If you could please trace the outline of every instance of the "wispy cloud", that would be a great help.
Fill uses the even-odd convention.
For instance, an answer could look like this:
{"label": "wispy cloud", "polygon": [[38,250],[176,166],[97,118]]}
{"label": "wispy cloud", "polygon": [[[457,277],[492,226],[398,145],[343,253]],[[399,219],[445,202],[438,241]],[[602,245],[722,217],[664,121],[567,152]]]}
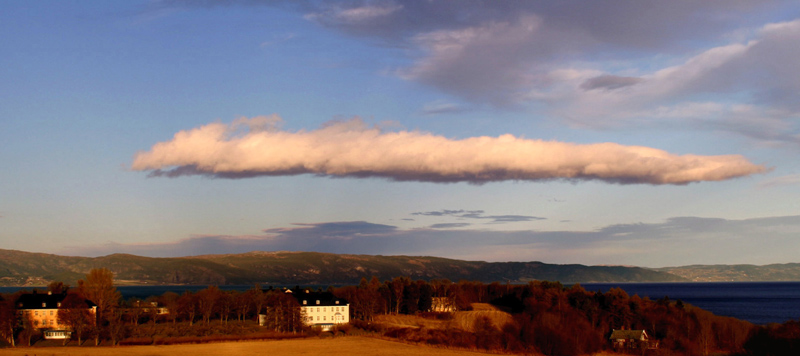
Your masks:
{"label": "wispy cloud", "polygon": [[764,172],[766,168],[752,163],[738,155],[701,156],[697,155],[677,155],[653,148],[606,143],[594,144],[577,144],[520,138],[509,134],[498,137],[474,137],[458,140],[419,131],[385,131],[377,127],[369,127],[359,119],[329,123],[318,130],[290,132],[278,129],[281,119],[276,115],[267,117],[243,118],[230,124],[216,123],[177,133],[172,140],[154,145],[149,151],[137,153],[131,166],[133,170],[150,171],[151,176],[205,175],[223,178],[312,174],[323,176],[363,178],[374,177],[400,181],[443,182],[467,182],[477,184],[500,181],[537,181],[559,179],[578,181],[594,180],[623,184],[684,184],[703,181],[719,181]]}
{"label": "wispy cloud", "polygon": [[465,210],[461,209],[457,210],[452,210],[442,209],[444,210],[435,211],[417,212],[411,213],[411,215],[428,216],[458,216],[462,214],[481,214],[485,211],[481,210]]}
{"label": "wispy cloud", "polygon": [[[523,59],[529,52],[526,48],[526,44],[534,42],[541,29],[542,19],[531,14],[510,22],[492,22],[470,27],[455,29],[445,29],[417,34],[411,41],[424,50],[427,56],[418,60],[413,67],[399,70],[398,75],[405,79],[417,81],[436,87],[441,88],[475,102],[487,101],[499,106],[513,104],[516,98],[515,93],[532,84],[528,69],[531,64]],[[509,51],[515,47],[518,51]]]}
{"label": "wispy cloud", "polygon": [[546,220],[546,218],[533,216],[517,215],[485,215],[483,210],[448,210],[443,210],[438,211],[416,212],[410,215],[429,216],[433,216],[437,217],[446,216],[454,217],[464,219],[485,219],[492,220],[493,223],[520,222],[539,220]]}
{"label": "wispy cloud", "polygon": [[781,186],[796,185],[800,185],[800,174],[791,174],[793,175],[788,175],[767,179],[759,183],[759,187],[764,188]]}
{"label": "wispy cloud", "polygon": [[[410,81],[421,83],[460,98],[474,105],[430,104],[420,111],[426,115],[453,113],[487,104],[494,107],[533,108],[540,114],[581,127],[603,128],[633,125],[660,125],[733,133],[766,145],[800,145],[800,101],[795,99],[800,88],[800,69],[793,59],[800,57],[800,19],[768,24],[778,7],[785,13],[796,13],[796,4],[783,0],[749,1],[638,1],[634,3],[614,0],[584,1],[563,0],[556,3],[544,1],[397,1],[299,2],[234,0],[223,2],[167,2],[184,6],[218,6],[236,4],[280,6],[302,12],[305,18],[326,28],[388,47],[406,49],[408,64],[384,70]],[[707,104],[713,104],[716,109],[709,111]]]}
{"label": "wispy cloud", "polygon": [[[674,65],[643,73],[636,77],[620,76],[574,65],[556,67],[544,75],[552,85],[541,86],[531,90],[529,99],[547,103],[553,114],[587,126],[610,126],[643,120],[658,121],[673,121],[677,119],[711,129],[724,129],[753,137],[800,144],[799,128],[789,120],[800,116],[800,107],[790,94],[800,90],[800,71],[787,59],[800,54],[791,44],[800,40],[800,20],[765,25],[749,40],[709,48]],[[763,125],[749,125],[757,121]]]}
{"label": "wispy cloud", "polygon": [[597,90],[595,89],[612,90],[622,88],[634,85],[644,80],[645,79],[634,77],[626,77],[611,75],[601,75],[596,77],[590,78],[583,82],[580,86],[581,89],[586,90]]}
{"label": "wispy cloud", "polygon": [[436,101],[431,103],[426,104],[422,109],[421,113],[424,115],[431,115],[454,114],[461,113],[469,110],[463,106],[456,104],[448,102],[440,101]]}
{"label": "wispy cloud", "polygon": [[[368,1],[308,10],[321,25],[356,36],[377,38],[396,46],[408,47],[411,64],[394,71],[401,78],[422,83],[476,104],[490,104],[496,107],[535,106],[550,116],[575,125],[598,128],[636,123],[642,125],[667,124],[739,134],[760,143],[800,145],[800,125],[796,124],[800,109],[796,96],[800,86],[800,71],[792,59],[799,57],[800,20],[764,24],[767,15],[780,1],[748,2],[705,1],[701,3],[686,1],[639,1],[635,3],[612,1],[575,2],[567,0],[558,3],[461,1],[456,4],[444,1],[404,2],[402,6],[382,5],[393,10],[378,21],[339,21],[340,15],[350,9],[357,13],[370,6]],[[709,118],[708,111],[690,112],[685,108],[710,102],[718,106]],[[439,113],[457,109],[449,106],[429,107],[422,112]],[[749,125],[767,119],[769,125]]]}
{"label": "wispy cloud", "polygon": [[403,5],[397,4],[390,2],[384,2],[382,3],[376,3],[358,4],[354,6],[341,6],[334,4],[319,13],[310,13],[305,16],[307,19],[321,22],[331,26],[373,26],[379,24],[398,11],[403,9]]}
{"label": "wispy cloud", "polygon": [[200,235],[174,242],[146,244],[112,244],[75,247],[64,252],[75,255],[97,256],[113,253],[128,253],[158,257],[262,251],[309,251],[352,254],[427,255],[476,260],[509,261],[531,261],[538,260],[552,263],[623,264],[656,267],[693,264],[736,263],[751,263],[758,264],[796,262],[796,252],[800,247],[800,215],[736,220],[694,217],[675,217],[662,222],[609,225],[593,231],[498,231],[464,228],[468,225],[445,224],[429,228],[404,230],[394,226],[358,221],[296,224],[292,227],[268,229],[259,235],[234,236]]}
{"label": "wispy cloud", "polygon": [[269,40],[265,41],[260,44],[261,47],[268,47],[288,41],[296,37],[296,34],[292,33],[288,33],[280,35],[275,35]]}
{"label": "wispy cloud", "polygon": [[469,223],[440,223],[438,224],[433,224],[428,228],[437,229],[461,228],[466,227],[472,225]]}

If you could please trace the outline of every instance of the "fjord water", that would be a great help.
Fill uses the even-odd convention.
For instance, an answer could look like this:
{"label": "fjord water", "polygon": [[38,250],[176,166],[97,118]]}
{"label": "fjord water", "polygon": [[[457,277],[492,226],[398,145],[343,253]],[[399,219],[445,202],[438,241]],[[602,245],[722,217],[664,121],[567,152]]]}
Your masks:
{"label": "fjord water", "polygon": [[680,300],[684,302],[712,312],[717,315],[730,316],[757,324],[782,323],[789,320],[800,320],[800,282],[728,282],[696,283],[594,283],[580,284],[588,291],[598,291],[606,292],[611,288],[618,287],[624,290],[630,295],[637,295],[655,300],[660,299],[666,296],[673,300]]}

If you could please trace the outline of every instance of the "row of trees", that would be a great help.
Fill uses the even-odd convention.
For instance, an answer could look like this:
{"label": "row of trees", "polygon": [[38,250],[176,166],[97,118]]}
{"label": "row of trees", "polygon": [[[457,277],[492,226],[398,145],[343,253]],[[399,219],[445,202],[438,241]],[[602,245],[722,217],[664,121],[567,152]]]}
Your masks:
{"label": "row of trees", "polygon": [[[435,302],[451,305],[467,311],[473,303],[491,303],[514,316],[509,323],[497,325],[486,318],[477,318],[471,332],[454,328],[438,330],[424,328],[384,330],[387,335],[422,342],[523,353],[536,352],[548,355],[577,355],[594,353],[610,346],[607,339],[612,329],[644,329],[661,344],[661,348],[677,354],[706,355],[719,351],[751,353],[774,340],[796,348],[800,334],[796,323],[780,328],[758,328],[747,322],[720,316],[666,298],[655,300],[629,295],[617,287],[604,293],[587,291],[578,285],[567,288],[556,282],[533,282],[523,285],[461,281],[456,283],[445,280],[417,281],[402,276],[383,282],[374,277],[370,280],[364,279],[357,286],[329,287],[328,291],[350,302],[351,321],[367,329],[379,314],[416,314],[429,311]],[[70,325],[78,339],[94,337],[97,343],[108,339],[113,345],[127,337],[139,335],[145,324],[152,330],[172,324],[202,327],[211,325],[253,325],[259,314],[264,314],[267,329],[295,333],[303,330],[303,315],[295,298],[278,289],[263,290],[257,286],[247,291],[225,291],[213,286],[199,291],[180,294],[170,292],[144,300],[134,299],[123,301],[113,285],[113,274],[107,269],[91,271],[74,289],[57,282],[48,287],[55,293],[67,293],[58,321]],[[12,298],[0,300],[0,335],[13,344],[15,336],[23,336],[31,326],[20,329]],[[86,317],[86,299],[98,305],[96,318]],[[164,308],[161,314],[154,304]]]}
{"label": "row of trees", "polygon": [[[48,287],[48,293],[64,295],[57,316],[59,323],[70,329],[79,343],[86,338],[95,338],[95,345],[107,339],[113,345],[125,338],[137,334],[137,327],[148,325],[152,327],[159,323],[185,323],[192,327],[196,324],[208,327],[214,320],[226,325],[231,321],[241,324],[245,322],[256,323],[259,314],[265,314],[265,328],[279,332],[301,332],[304,328],[301,309],[296,299],[277,289],[263,290],[258,286],[246,291],[224,291],[214,286],[195,292],[187,291],[181,294],[171,292],[141,300],[137,298],[122,300],[120,294],[113,285],[113,275],[107,268],[90,271],[84,279],[79,281],[76,289],[56,281]],[[36,325],[25,325],[13,303],[19,298],[18,294],[0,298],[0,335],[14,346],[18,338],[30,344],[31,337],[37,333]],[[98,306],[94,315],[91,311],[91,304]]]}
{"label": "row of trees", "polygon": [[376,279],[362,280],[359,285],[337,288],[334,293],[350,300],[354,320],[372,321],[377,314],[394,313],[412,314],[421,311],[427,311],[435,298],[443,298],[462,310],[467,310],[472,303],[491,303],[513,314],[513,321],[499,328],[484,320],[477,320],[472,334],[454,330],[439,331],[416,329],[390,331],[390,335],[431,343],[517,352],[538,352],[548,355],[577,355],[594,353],[610,346],[607,338],[613,329],[644,329],[660,342],[663,349],[686,355],[707,355],[715,351],[740,352],[755,326],[747,322],[732,318],[716,316],[706,311],[666,298],[655,301],[637,296],[630,296],[622,289],[614,288],[605,293],[587,291],[578,285],[567,288],[556,282],[532,282],[525,285],[514,285],[495,283],[463,282],[453,283],[447,280],[415,281],[401,277],[381,283]]}
{"label": "row of trees", "polygon": [[385,314],[412,314],[430,311],[433,305],[434,299],[452,306],[459,310],[469,310],[472,303],[481,303],[501,297],[506,285],[495,283],[488,285],[478,282],[463,281],[455,283],[445,279],[427,281],[421,280],[413,281],[407,277],[397,277],[381,283],[376,277],[372,277],[369,281],[363,277],[358,286],[347,286],[334,289],[330,288],[338,297],[346,299],[351,303],[351,319],[370,321],[374,320],[374,315]]}
{"label": "row of trees", "polygon": [[[214,320],[227,324],[231,320],[242,322],[246,320],[257,320],[259,314],[265,314],[268,328],[278,331],[296,332],[301,330],[302,322],[299,305],[295,299],[279,290],[272,289],[265,291],[258,286],[246,291],[224,291],[215,286],[211,286],[205,289],[195,292],[187,291],[182,294],[168,292],[160,296],[153,296],[143,301],[135,298],[126,302],[123,309],[126,313],[125,318],[128,322],[134,325],[145,322],[154,323],[165,321],[175,323],[182,321],[190,324],[201,323],[208,325]],[[156,304],[164,309],[150,307]],[[159,314],[159,310],[163,310],[166,314]]]}

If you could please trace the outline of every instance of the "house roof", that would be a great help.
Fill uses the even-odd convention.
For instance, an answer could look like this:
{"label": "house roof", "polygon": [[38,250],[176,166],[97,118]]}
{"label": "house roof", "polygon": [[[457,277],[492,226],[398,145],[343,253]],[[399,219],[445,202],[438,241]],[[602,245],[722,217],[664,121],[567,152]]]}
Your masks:
{"label": "house roof", "polygon": [[[17,309],[53,309],[58,308],[60,303],[65,299],[67,295],[66,293],[60,294],[42,293],[34,292],[20,295],[15,304],[16,304]],[[90,301],[86,300],[87,305],[91,307],[95,305]]]}
{"label": "house roof", "polygon": [[59,304],[66,298],[66,294],[61,294],[39,293],[33,292],[35,293],[28,293],[20,295],[16,303],[17,309],[50,309],[57,308]]}
{"label": "house roof", "polygon": [[302,290],[296,293],[289,290],[286,292],[296,298],[301,306],[344,306],[348,304],[347,300],[342,298],[338,298],[330,292],[312,292],[308,290]]}
{"label": "house roof", "polygon": [[643,330],[612,330],[611,336],[608,338],[615,340],[619,339],[636,340],[642,340],[647,339],[647,333]]}

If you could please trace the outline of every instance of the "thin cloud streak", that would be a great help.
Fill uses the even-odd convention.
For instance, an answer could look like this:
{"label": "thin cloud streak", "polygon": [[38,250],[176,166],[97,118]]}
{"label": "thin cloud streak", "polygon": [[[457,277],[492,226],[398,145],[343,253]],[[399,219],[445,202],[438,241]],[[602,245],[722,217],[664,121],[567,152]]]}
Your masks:
{"label": "thin cloud streak", "polygon": [[222,178],[239,178],[309,174],[332,177],[368,178],[375,177],[398,181],[485,183],[503,181],[543,181],[557,179],[576,181],[596,180],[621,184],[670,184],[679,185],[704,181],[719,181],[765,172],[767,168],[752,163],[739,155],[702,156],[698,155],[675,155],[662,150],[639,146],[626,146],[612,143],[580,144],[519,138],[509,134],[496,137],[473,137],[459,140],[417,131],[388,132],[376,127],[369,127],[359,119],[329,123],[318,130],[290,132],[277,129],[281,120],[276,114],[268,117],[241,118],[231,124],[215,123],[177,133],[172,140],[156,144],[149,151],[136,153],[131,169],[150,172],[151,176],[205,175]]}
{"label": "thin cloud streak", "polygon": [[440,101],[436,101],[425,105],[421,111],[421,114],[428,116],[447,114],[456,114],[468,111],[469,110],[465,107],[452,103]]}
{"label": "thin cloud streak", "polygon": [[[553,263],[624,264],[652,267],[661,267],[693,264],[738,263],[766,264],[795,262],[800,242],[796,237],[800,232],[800,216],[780,216],[737,220],[695,217],[674,217],[663,222],[609,225],[593,231],[494,231],[462,228],[452,224],[420,229],[400,229],[394,226],[358,221],[296,224],[292,227],[268,229],[261,235],[232,236],[200,235],[174,242],[146,244],[112,244],[75,247],[61,252],[73,255],[96,256],[114,253],[128,253],[156,257],[172,257],[207,254],[240,253],[255,251],[306,251],[348,254],[395,255],[424,255],[463,259],[499,261],[541,261]],[[686,249],[685,244],[692,244],[692,249]]]}
{"label": "thin cloud streak", "polygon": [[[461,219],[486,219],[493,220],[492,223],[497,223],[520,222],[540,220],[546,220],[546,218],[533,216],[517,215],[484,215],[484,210],[449,210],[445,209],[439,211],[417,212],[410,214],[412,215],[425,216],[433,216],[437,217],[448,216],[455,217]],[[437,224],[441,226],[446,224]]]}
{"label": "thin cloud streak", "polygon": [[759,187],[762,188],[778,187],[783,186],[800,185],[800,174],[791,174],[793,175],[788,175],[777,177],[771,178],[759,183]]}
{"label": "thin cloud streak", "polygon": [[438,224],[434,224],[429,227],[429,228],[434,229],[444,229],[457,228],[461,228],[466,227],[471,225],[473,224],[467,223],[442,223]]}
{"label": "thin cloud streak", "polygon": [[461,209],[457,210],[452,210],[445,209],[437,211],[415,212],[410,215],[427,216],[457,216],[461,214],[481,214],[485,212],[482,210],[465,210]]}

